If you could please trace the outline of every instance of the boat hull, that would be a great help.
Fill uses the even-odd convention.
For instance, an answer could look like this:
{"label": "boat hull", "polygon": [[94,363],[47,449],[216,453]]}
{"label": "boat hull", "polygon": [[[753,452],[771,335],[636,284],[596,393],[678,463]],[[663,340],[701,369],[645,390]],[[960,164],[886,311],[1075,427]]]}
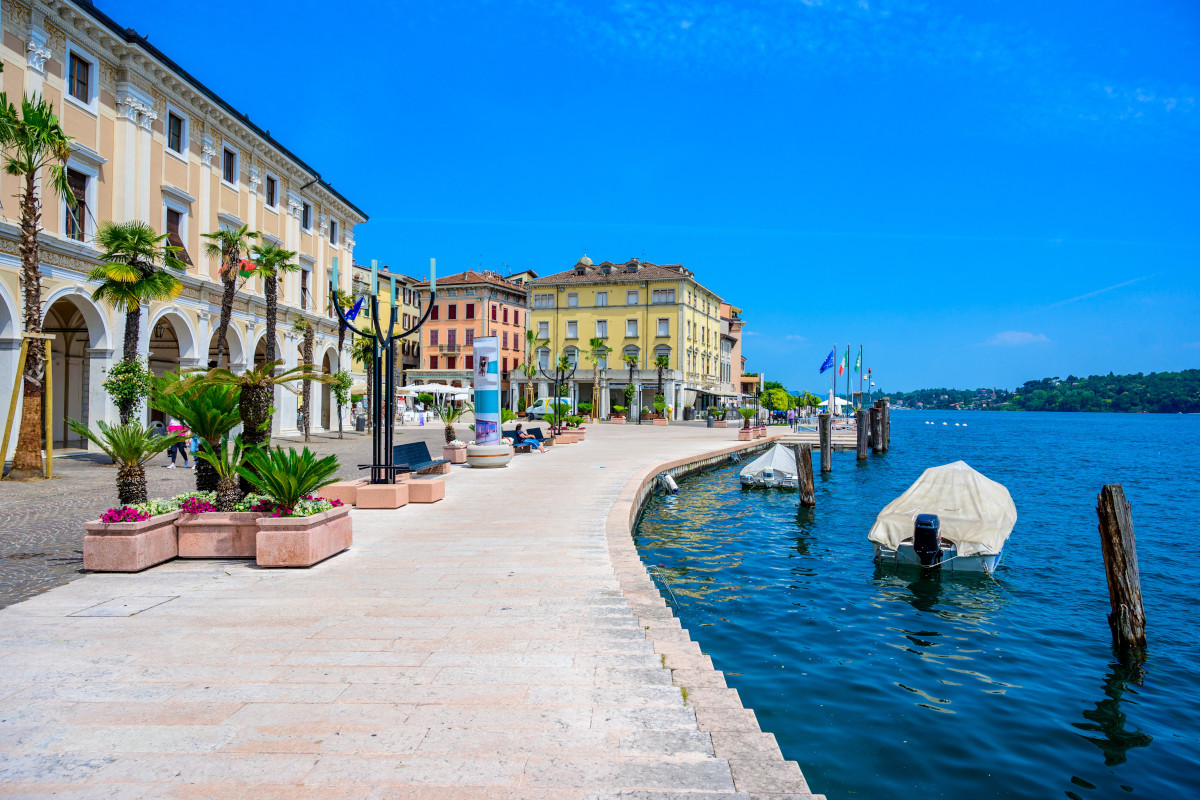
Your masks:
{"label": "boat hull", "polygon": [[795,476],[781,475],[769,476],[765,475],[753,478],[749,477],[740,477],[742,486],[748,488],[775,488],[798,489],[798,484]]}
{"label": "boat hull", "polygon": [[[985,574],[992,574],[1000,564],[1004,550],[994,554],[979,554],[968,556],[958,556],[956,545],[943,541],[941,550],[942,554],[940,569],[944,571]],[[894,550],[875,543],[875,563],[886,566],[904,566],[922,568],[920,560],[914,549],[912,541],[904,541]]]}

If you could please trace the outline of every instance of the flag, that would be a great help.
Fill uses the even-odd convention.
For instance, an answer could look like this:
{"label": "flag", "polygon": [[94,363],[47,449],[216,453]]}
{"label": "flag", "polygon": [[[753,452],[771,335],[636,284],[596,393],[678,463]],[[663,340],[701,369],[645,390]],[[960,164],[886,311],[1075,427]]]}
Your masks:
{"label": "flag", "polygon": [[253,274],[257,266],[251,261],[247,259],[240,259],[238,263],[240,276],[244,279],[250,278]]}
{"label": "flag", "polygon": [[857,356],[855,365],[854,370],[861,373],[861,368],[862,354],[860,349],[860,353]]}
{"label": "flag", "polygon": [[838,376],[842,375],[848,367],[849,359],[849,349],[847,349],[845,356],[839,364],[838,369]]}
{"label": "flag", "polygon": [[821,374],[834,366],[835,351],[831,350],[821,366],[819,371]]}
{"label": "flag", "polygon": [[366,295],[361,295],[354,304],[350,310],[346,312],[345,316],[348,321],[352,321],[356,318],[360,311]]}

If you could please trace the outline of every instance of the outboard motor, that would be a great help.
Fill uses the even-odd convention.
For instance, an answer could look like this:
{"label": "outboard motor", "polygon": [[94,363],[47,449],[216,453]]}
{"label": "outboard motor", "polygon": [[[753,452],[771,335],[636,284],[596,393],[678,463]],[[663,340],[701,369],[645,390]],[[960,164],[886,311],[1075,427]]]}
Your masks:
{"label": "outboard motor", "polygon": [[939,566],[942,557],[940,531],[940,522],[938,516],[934,514],[918,514],[914,523],[913,546],[922,566],[927,568]]}

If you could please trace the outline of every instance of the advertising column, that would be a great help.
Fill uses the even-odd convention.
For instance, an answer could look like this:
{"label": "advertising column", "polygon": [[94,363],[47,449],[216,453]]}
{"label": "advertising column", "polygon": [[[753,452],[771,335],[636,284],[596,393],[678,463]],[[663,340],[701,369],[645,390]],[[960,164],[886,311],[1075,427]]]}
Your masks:
{"label": "advertising column", "polygon": [[473,348],[475,360],[474,375],[475,443],[479,445],[495,445],[501,443],[501,410],[499,360],[499,338],[494,336],[473,339]]}

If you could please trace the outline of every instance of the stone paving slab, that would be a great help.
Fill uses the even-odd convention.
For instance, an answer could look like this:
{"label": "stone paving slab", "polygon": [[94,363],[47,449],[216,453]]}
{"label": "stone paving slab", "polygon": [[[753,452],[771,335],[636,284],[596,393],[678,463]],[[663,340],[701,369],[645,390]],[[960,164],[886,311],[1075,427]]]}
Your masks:
{"label": "stone paving slab", "polygon": [[[699,800],[810,796],[797,766],[780,758],[777,747],[672,615],[633,551],[628,524],[633,501],[662,462],[683,461],[734,443],[728,429],[592,426],[586,442],[517,457],[507,470],[452,469],[443,503],[392,510],[355,510],[355,546],[337,557],[305,570],[265,570],[241,561],[174,561],[136,575],[94,574],[0,610],[0,797],[178,798],[528,798],[532,800]],[[127,616],[79,617],[82,610],[165,596],[175,598]]]}

